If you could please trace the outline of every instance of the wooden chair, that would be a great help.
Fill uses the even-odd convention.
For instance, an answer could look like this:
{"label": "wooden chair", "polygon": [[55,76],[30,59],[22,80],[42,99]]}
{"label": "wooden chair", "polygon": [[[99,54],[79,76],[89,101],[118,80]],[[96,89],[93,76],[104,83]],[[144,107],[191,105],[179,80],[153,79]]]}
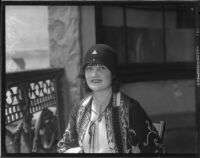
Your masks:
{"label": "wooden chair", "polygon": [[159,135],[161,140],[163,141],[165,128],[165,121],[161,121],[157,123],[153,123],[154,126],[158,132]]}

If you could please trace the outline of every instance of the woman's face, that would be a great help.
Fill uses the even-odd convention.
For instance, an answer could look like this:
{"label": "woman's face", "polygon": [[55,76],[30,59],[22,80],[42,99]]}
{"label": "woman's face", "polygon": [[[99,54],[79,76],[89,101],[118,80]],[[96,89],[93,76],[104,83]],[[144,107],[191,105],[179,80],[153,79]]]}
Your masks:
{"label": "woman's face", "polygon": [[92,91],[101,91],[111,87],[112,77],[111,71],[104,65],[102,65],[96,64],[98,65],[93,65],[89,66],[91,65],[86,66],[85,71],[85,75],[86,81],[89,87]]}

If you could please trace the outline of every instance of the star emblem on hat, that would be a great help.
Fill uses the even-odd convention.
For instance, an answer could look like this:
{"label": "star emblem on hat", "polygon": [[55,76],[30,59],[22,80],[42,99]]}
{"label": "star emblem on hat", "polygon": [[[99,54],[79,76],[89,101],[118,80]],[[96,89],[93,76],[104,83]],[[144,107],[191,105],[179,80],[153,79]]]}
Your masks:
{"label": "star emblem on hat", "polygon": [[97,55],[98,54],[96,50],[95,49],[92,53],[93,55]]}

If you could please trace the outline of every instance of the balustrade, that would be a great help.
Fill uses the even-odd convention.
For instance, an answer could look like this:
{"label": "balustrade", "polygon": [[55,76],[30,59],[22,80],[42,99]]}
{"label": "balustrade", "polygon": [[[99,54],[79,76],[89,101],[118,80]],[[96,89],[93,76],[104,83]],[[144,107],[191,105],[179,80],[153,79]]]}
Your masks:
{"label": "balustrade", "polygon": [[6,73],[5,102],[5,145],[7,153],[20,153],[43,152],[56,151],[51,149],[56,145],[56,139],[60,133],[61,129],[62,117],[61,113],[63,105],[61,90],[61,80],[64,74],[64,70],[60,68],[55,69],[50,69],[29,71],[10,73]]}

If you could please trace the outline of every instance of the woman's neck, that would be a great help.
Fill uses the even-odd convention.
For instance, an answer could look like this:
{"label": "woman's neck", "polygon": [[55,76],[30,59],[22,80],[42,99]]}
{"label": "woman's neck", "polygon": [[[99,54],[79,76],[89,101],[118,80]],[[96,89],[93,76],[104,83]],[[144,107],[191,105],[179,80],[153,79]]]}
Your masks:
{"label": "woman's neck", "polygon": [[93,100],[97,106],[102,106],[101,109],[103,108],[104,110],[105,106],[107,106],[110,100],[112,93],[112,87],[109,88],[102,91],[99,91],[93,92]]}

